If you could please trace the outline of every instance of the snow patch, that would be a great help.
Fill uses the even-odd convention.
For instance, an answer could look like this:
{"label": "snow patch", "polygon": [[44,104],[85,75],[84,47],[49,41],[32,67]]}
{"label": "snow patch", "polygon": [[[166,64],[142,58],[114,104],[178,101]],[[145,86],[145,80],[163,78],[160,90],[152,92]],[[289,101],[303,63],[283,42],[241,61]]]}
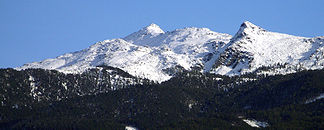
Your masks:
{"label": "snow patch", "polygon": [[256,121],[258,120],[252,119],[243,119],[243,121],[252,127],[261,128],[261,127],[264,128],[269,126],[270,125],[266,122]]}
{"label": "snow patch", "polygon": [[323,93],[318,96],[314,98],[310,99],[309,99],[304,103],[307,104],[317,101],[315,100],[319,100],[323,98],[324,98],[324,93]]}
{"label": "snow patch", "polygon": [[214,72],[214,73],[222,75],[228,75],[232,70],[233,69],[227,66],[221,65],[221,66],[217,68]]}
{"label": "snow patch", "polygon": [[125,130],[139,130],[135,127],[131,126],[127,126],[126,125]]}
{"label": "snow patch", "polygon": [[67,89],[67,85],[64,81],[62,84],[62,86],[63,86],[66,91]]}

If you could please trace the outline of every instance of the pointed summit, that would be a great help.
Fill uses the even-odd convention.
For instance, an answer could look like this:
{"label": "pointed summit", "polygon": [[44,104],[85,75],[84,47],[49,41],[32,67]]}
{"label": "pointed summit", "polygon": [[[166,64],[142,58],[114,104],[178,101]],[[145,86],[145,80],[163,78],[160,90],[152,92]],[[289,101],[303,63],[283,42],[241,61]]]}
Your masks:
{"label": "pointed summit", "polygon": [[248,21],[246,21],[242,23],[241,26],[241,27],[246,28],[261,28]]}
{"label": "pointed summit", "polygon": [[142,29],[140,30],[145,32],[152,35],[155,35],[160,34],[165,32],[157,25],[153,23],[151,24],[150,25],[145,27]]}
{"label": "pointed summit", "polygon": [[239,29],[240,32],[241,30],[244,31],[250,30],[251,31],[256,31],[261,30],[265,31],[266,30],[248,21],[246,21],[242,23],[240,27],[240,31]]}
{"label": "pointed summit", "polygon": [[160,34],[163,34],[164,32],[159,26],[153,23],[149,25],[136,32],[133,33],[125,37],[124,40],[129,41],[135,41],[140,39],[144,39],[143,38],[148,36],[149,38],[154,37]]}
{"label": "pointed summit", "polygon": [[233,38],[234,39],[235,39],[251,34],[260,34],[260,32],[265,32],[266,30],[248,21],[246,21],[242,23],[239,30],[238,31]]}
{"label": "pointed summit", "polygon": [[146,45],[148,41],[152,41],[152,38],[159,36],[160,34],[164,34],[164,31],[157,25],[153,23],[145,27],[140,30],[129,35],[124,38],[122,38],[126,41],[133,43],[137,45]]}

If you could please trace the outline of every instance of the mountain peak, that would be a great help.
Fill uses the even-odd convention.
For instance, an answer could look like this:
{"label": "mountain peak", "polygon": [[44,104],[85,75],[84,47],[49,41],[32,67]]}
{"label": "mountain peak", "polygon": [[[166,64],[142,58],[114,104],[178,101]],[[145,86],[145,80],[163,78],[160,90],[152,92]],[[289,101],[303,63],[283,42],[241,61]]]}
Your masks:
{"label": "mountain peak", "polygon": [[241,26],[241,27],[246,28],[259,28],[259,27],[248,21],[246,21],[242,23]]}
{"label": "mountain peak", "polygon": [[160,28],[157,24],[153,23],[151,23],[151,24],[145,27],[146,28]]}
{"label": "mountain peak", "polygon": [[155,35],[160,34],[165,32],[156,24],[152,23],[151,24],[147,26],[142,29],[141,30],[141,31],[145,31],[147,33],[153,35]]}
{"label": "mountain peak", "polygon": [[124,38],[123,39],[129,42],[136,43],[140,41],[142,41],[146,39],[151,39],[151,38],[159,35],[164,33],[164,31],[157,25],[153,23],[145,27],[140,30],[129,35]]}
{"label": "mountain peak", "polygon": [[237,32],[233,38],[234,39],[241,38],[239,37],[245,36],[251,34],[261,34],[258,32],[265,32],[266,30],[248,21],[246,21],[242,23],[238,32]]}
{"label": "mountain peak", "polygon": [[248,21],[246,21],[242,23],[240,27],[240,30],[238,31],[255,31],[262,30],[266,31],[264,29]]}

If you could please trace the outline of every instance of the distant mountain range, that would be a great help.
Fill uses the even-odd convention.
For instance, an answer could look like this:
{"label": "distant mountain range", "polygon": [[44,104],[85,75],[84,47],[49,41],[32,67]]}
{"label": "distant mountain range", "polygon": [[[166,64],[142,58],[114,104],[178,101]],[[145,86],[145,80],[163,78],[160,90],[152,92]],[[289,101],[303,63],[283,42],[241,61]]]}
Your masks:
{"label": "distant mountain range", "polygon": [[121,39],[106,40],[95,44],[86,49],[39,62],[30,63],[14,69],[10,68],[0,69],[0,129],[161,129],[249,129],[256,128],[283,129],[323,129],[324,119],[324,81],[324,37],[306,38],[271,32],[265,30],[249,22],[244,22],[237,33],[233,36],[214,32],[206,28],[185,28],[165,33],[159,26],[152,24]]}
{"label": "distant mountain range", "polygon": [[260,74],[282,74],[293,73],[300,70],[307,70],[322,69],[324,66],[324,36],[311,38],[301,37],[278,33],[268,31],[247,21],[242,23],[237,33],[233,36],[227,34],[214,32],[206,28],[189,28],[179,29],[169,32],[164,32],[157,24],[152,24],[123,38],[102,41],[80,51],[65,54],[52,59],[48,59],[38,62],[29,63],[15,69],[20,70],[31,68],[54,69],[64,73],[81,73],[89,69],[102,65],[116,67],[134,76],[160,82],[168,80],[174,76],[176,68],[182,68],[188,70],[194,69],[203,72],[207,72],[224,75],[239,75],[252,72]]}

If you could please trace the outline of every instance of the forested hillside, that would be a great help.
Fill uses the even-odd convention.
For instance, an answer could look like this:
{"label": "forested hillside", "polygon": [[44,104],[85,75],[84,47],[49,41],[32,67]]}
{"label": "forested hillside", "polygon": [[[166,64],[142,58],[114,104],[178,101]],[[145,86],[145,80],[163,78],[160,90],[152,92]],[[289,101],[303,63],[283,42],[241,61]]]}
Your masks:
{"label": "forested hillside", "polygon": [[[230,77],[207,73],[203,74],[197,71],[189,71],[181,70],[170,80],[160,83],[155,83],[151,81],[130,76],[125,72],[114,68],[102,66],[88,71],[82,74],[64,74],[53,70],[33,69],[18,71],[11,69],[0,69],[0,97],[1,101],[0,114],[0,128],[5,129],[79,129],[125,129],[125,126],[131,126],[141,129],[164,129],[168,128],[195,129],[210,129],[214,128],[227,129],[253,129],[243,120],[256,120],[267,124],[266,128],[283,129],[324,129],[324,100],[320,97],[324,92],[324,70],[304,71],[288,75],[264,76],[251,74],[247,75]],[[112,85],[112,77],[118,75],[120,83]]]}

